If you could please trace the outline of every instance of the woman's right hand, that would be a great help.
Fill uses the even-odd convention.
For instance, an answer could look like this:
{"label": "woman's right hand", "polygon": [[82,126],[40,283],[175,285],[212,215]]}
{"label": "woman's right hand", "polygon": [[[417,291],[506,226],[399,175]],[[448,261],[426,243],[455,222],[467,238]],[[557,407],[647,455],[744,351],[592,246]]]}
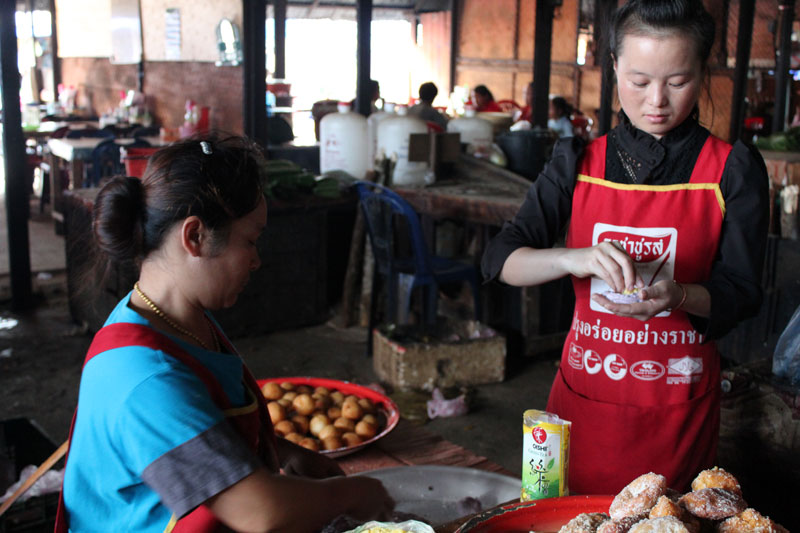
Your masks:
{"label": "woman's right hand", "polygon": [[593,276],[603,280],[607,284],[616,292],[622,292],[626,289],[644,286],[643,280],[637,272],[632,258],[617,241],[606,241],[587,248],[572,249],[564,255],[565,268],[571,274],[579,278]]}
{"label": "woman's right hand", "polygon": [[346,510],[346,514],[356,519],[365,521],[372,520],[390,520],[395,504],[382,483],[378,480],[364,476],[351,476],[344,478],[334,478],[330,480],[342,484],[342,494],[346,494],[351,503]]}

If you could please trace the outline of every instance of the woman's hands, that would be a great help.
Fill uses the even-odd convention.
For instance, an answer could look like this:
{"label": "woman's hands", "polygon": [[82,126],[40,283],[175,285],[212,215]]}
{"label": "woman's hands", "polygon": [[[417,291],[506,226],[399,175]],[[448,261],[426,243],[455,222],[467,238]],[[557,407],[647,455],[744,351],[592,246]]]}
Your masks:
{"label": "woman's hands", "polygon": [[344,472],[336,462],[332,459],[319,453],[304,448],[284,439],[277,439],[278,445],[278,453],[281,460],[281,466],[283,471],[287,474],[310,478],[319,479],[336,476],[343,476]]}
{"label": "woman's hands", "polygon": [[677,306],[683,298],[683,291],[679,285],[671,280],[662,280],[649,287],[640,289],[637,296],[643,301],[629,304],[623,304],[613,303],[601,294],[591,294],[592,300],[611,312],[619,316],[629,317],[644,321],[648,320],[665,310]]}
{"label": "woman's hands", "polygon": [[570,254],[564,256],[565,266],[569,273],[577,277],[582,278],[593,276],[603,280],[615,292],[622,293],[625,289],[641,288],[644,284],[636,270],[634,261],[619,243],[615,241],[607,241],[588,248],[572,249]]}

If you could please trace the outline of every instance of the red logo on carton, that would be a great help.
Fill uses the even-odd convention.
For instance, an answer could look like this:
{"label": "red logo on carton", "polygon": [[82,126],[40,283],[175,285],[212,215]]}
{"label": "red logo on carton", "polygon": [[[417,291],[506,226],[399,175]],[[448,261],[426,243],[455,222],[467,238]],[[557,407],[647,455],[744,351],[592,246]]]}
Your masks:
{"label": "red logo on carton", "polygon": [[546,440],[547,436],[546,432],[543,428],[539,427],[535,427],[532,431],[533,438],[537,444],[543,444]]}

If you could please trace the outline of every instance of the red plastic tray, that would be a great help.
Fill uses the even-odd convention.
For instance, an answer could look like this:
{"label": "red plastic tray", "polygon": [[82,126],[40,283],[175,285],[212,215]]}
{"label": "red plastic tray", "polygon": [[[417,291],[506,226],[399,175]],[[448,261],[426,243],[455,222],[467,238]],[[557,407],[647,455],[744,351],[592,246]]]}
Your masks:
{"label": "red plastic tray", "polygon": [[371,400],[382,411],[386,418],[386,425],[383,430],[370,439],[364,441],[358,445],[330,450],[321,450],[320,453],[332,457],[339,457],[353,453],[373,443],[387,435],[399,423],[400,415],[398,407],[389,397],[370,388],[350,382],[325,378],[301,377],[275,377],[256,380],[260,387],[269,382],[287,382],[297,385],[307,385],[313,387],[321,386],[331,389],[336,389],[347,395],[351,394],[363,398]]}
{"label": "red plastic tray", "polygon": [[528,532],[546,533],[557,532],[562,526],[580,513],[607,512],[614,496],[567,496],[563,497],[513,503],[488,510],[470,519],[459,528],[456,533],[491,533],[502,532],[509,533]]}

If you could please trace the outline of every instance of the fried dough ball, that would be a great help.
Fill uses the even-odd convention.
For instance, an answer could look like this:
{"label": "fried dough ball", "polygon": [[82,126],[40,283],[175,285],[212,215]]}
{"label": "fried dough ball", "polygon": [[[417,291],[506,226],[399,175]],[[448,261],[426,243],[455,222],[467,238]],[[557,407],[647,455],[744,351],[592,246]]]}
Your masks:
{"label": "fried dough ball", "polygon": [[374,426],[378,427],[379,425],[377,417],[373,414],[365,414],[362,418],[361,420],[369,423],[374,425]]}
{"label": "fried dough ball", "polygon": [[318,436],[324,427],[330,424],[330,421],[326,415],[322,414],[317,414],[312,417],[309,424],[309,430],[312,435]]}
{"label": "fried dough ball", "polygon": [[346,432],[340,436],[345,446],[349,447],[357,445],[363,442],[363,439],[354,432]]}
{"label": "fried dough ball", "polygon": [[604,513],[581,513],[559,529],[559,533],[595,533],[599,525],[608,519],[608,515]]}
{"label": "fried dough ball", "polygon": [[301,415],[310,415],[314,410],[315,406],[314,401],[309,394],[305,393],[301,393],[296,396],[292,401],[292,406],[297,413]]}
{"label": "fried dough ball", "polygon": [[295,444],[299,444],[305,437],[299,433],[295,432],[285,435],[283,438],[294,443]]}
{"label": "fried dough ball", "polygon": [[300,385],[295,388],[295,389],[298,394],[308,394],[310,395],[313,391],[313,390],[310,386],[306,385]]}
{"label": "fried dough ball", "polygon": [[369,423],[362,420],[358,422],[355,426],[355,433],[361,437],[365,439],[369,439],[374,437],[377,433],[377,429],[374,425]]}
{"label": "fried dough ball", "polygon": [[362,409],[364,413],[368,413],[371,414],[377,412],[374,403],[370,399],[366,398],[361,398],[356,401]]}
{"label": "fried dough ball", "polygon": [[267,404],[267,406],[271,420],[273,425],[285,419],[286,417],[286,411],[285,407],[276,401],[272,401]]}
{"label": "fried dough ball", "polygon": [[294,384],[290,382],[282,382],[281,381],[280,386],[284,391],[292,391],[296,388]]}
{"label": "fried dough ball", "polygon": [[341,407],[335,406],[328,408],[327,413],[327,415],[330,419],[335,420],[342,417]]}
{"label": "fried dough ball", "polygon": [[714,467],[714,468],[702,471],[698,475],[691,483],[692,491],[697,491],[704,488],[718,488],[727,490],[735,493],[741,496],[742,492],[741,487],[737,479],[731,474],[722,468]]}
{"label": "fried dough ball", "polygon": [[309,437],[304,437],[298,444],[303,447],[313,451],[319,451],[320,448],[319,443],[316,439]]}
{"label": "fried dough ball", "polygon": [[342,439],[337,435],[333,435],[322,439],[322,443],[325,450],[334,450],[343,447]]}
{"label": "fried dough ball", "polygon": [[745,502],[740,495],[724,489],[716,488],[705,488],[685,494],[680,500],[680,503],[691,513],[697,517],[715,520],[719,520],[733,516],[745,510],[747,506]]}
{"label": "fried dough ball", "polygon": [[343,393],[339,391],[334,391],[330,393],[330,395],[331,399],[336,406],[340,406],[343,404],[344,400],[345,397]]}
{"label": "fried dough ball", "polygon": [[344,417],[340,417],[335,420],[333,424],[336,427],[341,429],[346,432],[355,432],[355,421]]}
{"label": "fried dough ball", "polygon": [[328,409],[331,404],[331,400],[329,396],[312,396],[313,401],[314,405],[314,410],[320,411],[324,411]]}
{"label": "fried dough ball", "polygon": [[326,396],[330,395],[330,391],[327,387],[321,386],[317,386],[314,390],[314,395],[324,395]]}
{"label": "fried dough ball", "polygon": [[281,398],[283,394],[283,390],[278,383],[273,382],[269,382],[262,385],[261,391],[264,397],[268,400],[277,400]]}
{"label": "fried dough ball", "polygon": [[296,414],[290,419],[297,429],[298,433],[304,434],[308,433],[309,429],[309,419],[307,416]]}
{"label": "fried dough ball", "polygon": [[648,517],[651,519],[668,516],[673,516],[679,519],[691,533],[699,533],[700,529],[700,524],[699,520],[682,507],[674,500],[667,495],[664,495],[659,498],[655,506],[651,509]]}
{"label": "fried dough ball", "polygon": [[287,400],[292,403],[294,400],[298,395],[299,394],[295,391],[288,391],[283,394],[282,399]]}
{"label": "fried dough ball", "polygon": [[625,487],[614,499],[609,509],[609,514],[613,520],[619,521],[627,517],[646,516],[661,496],[665,494],[667,488],[665,476],[650,472],[638,477]]}
{"label": "fried dough ball", "polygon": [[353,401],[357,403],[358,403],[359,399],[361,399],[357,396],[352,394],[345,396],[343,401],[345,402],[349,401]]}
{"label": "fried dough ball", "polygon": [[357,420],[361,419],[363,415],[363,411],[360,405],[355,401],[345,401],[341,408],[342,412],[342,416],[353,420]]}
{"label": "fried dough ball", "polygon": [[597,533],[628,533],[631,527],[641,519],[638,517],[626,517],[619,521],[612,520],[608,520],[602,523],[597,529]]}
{"label": "fried dough ball", "polygon": [[769,518],[762,515],[752,508],[747,508],[742,512],[735,516],[728,518],[719,524],[717,530],[720,533],[789,533],[786,529]]}
{"label": "fried dough ball", "polygon": [[290,408],[292,404],[291,400],[288,400],[284,398],[280,398],[282,399],[277,400],[277,403],[283,407],[284,409],[288,409]]}
{"label": "fried dough ball", "polygon": [[296,429],[293,423],[289,420],[284,419],[278,422],[274,425],[274,429],[275,433],[281,436],[285,436],[291,433],[295,433]]}
{"label": "fried dough ball", "polygon": [[689,531],[680,520],[672,516],[660,517],[652,519],[647,519],[639,522],[630,529],[628,533],[689,533]]}
{"label": "fried dough ball", "polygon": [[331,424],[324,426],[318,435],[318,438],[323,441],[332,436],[338,437],[342,432],[342,430],[338,428]]}

